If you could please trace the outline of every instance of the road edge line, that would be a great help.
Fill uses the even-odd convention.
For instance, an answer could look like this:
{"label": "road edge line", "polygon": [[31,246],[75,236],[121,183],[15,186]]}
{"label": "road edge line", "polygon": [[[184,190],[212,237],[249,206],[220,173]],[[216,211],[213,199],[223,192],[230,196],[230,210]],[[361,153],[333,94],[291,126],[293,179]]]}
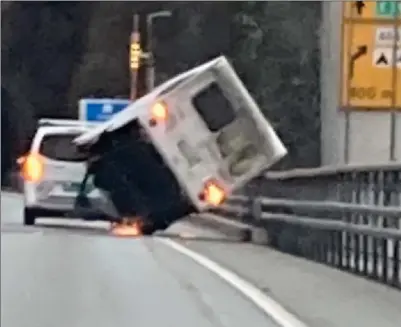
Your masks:
{"label": "road edge line", "polygon": [[158,241],[166,245],[180,253],[188,257],[203,267],[215,274],[241,293],[246,297],[282,327],[308,327],[305,323],[289,312],[276,301],[264,293],[255,286],[240,277],[236,274],[212,260],[172,240],[166,239],[158,239]]}

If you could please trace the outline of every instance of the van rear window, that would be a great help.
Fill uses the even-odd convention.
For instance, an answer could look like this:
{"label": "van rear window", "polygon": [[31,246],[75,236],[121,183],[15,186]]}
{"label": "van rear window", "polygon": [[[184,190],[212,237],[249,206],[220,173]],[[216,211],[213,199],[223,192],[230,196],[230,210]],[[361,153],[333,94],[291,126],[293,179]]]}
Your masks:
{"label": "van rear window", "polygon": [[40,153],[44,156],[48,158],[53,160],[66,161],[72,161],[76,162],[85,161],[87,158],[87,154],[79,150],[72,142],[79,134],[47,134],[42,140],[40,148]]}
{"label": "van rear window", "polygon": [[222,91],[217,83],[213,82],[200,92],[193,98],[192,102],[195,108],[211,132],[215,132],[221,129],[235,120],[236,114],[231,104]]}

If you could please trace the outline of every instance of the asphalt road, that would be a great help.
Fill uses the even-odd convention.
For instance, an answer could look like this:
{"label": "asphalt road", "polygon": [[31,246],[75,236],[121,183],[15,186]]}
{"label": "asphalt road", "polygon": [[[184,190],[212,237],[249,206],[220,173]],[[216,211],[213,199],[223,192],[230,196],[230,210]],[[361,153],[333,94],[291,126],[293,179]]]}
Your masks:
{"label": "asphalt road", "polygon": [[[91,224],[50,220],[39,222],[39,226],[25,227],[21,225],[21,199],[4,196],[1,202],[2,233],[1,238],[1,326],[8,327],[87,327],[133,326],[210,327],[278,326],[272,319],[239,292],[212,273],[192,260],[156,239],[149,238],[123,239],[110,236],[105,224],[95,223]],[[190,237],[196,236],[218,238],[222,235],[187,225],[178,223],[171,231]]]}
{"label": "asphalt road", "polygon": [[[135,239],[117,239],[109,235],[105,224],[58,220],[43,220],[38,227],[30,228],[21,226],[22,209],[21,200],[16,197],[1,197],[1,325],[8,327],[28,327],[154,326],[222,326],[278,326],[272,320],[236,289],[224,282],[214,274],[165,244],[162,240],[153,238]],[[232,242],[219,233],[182,222],[171,227],[169,233],[184,236],[173,241],[220,264],[252,284],[274,302],[280,303],[284,311],[300,319],[309,327],[399,327],[401,319],[401,291],[313,262],[281,253],[265,247]],[[302,326],[295,323],[287,323],[283,326]]]}
{"label": "asphalt road", "polygon": [[266,248],[249,244],[230,244],[219,242],[208,243],[192,241],[182,241],[185,246],[217,262],[243,277],[279,303],[310,327],[401,327],[401,291],[368,280],[333,268]]}

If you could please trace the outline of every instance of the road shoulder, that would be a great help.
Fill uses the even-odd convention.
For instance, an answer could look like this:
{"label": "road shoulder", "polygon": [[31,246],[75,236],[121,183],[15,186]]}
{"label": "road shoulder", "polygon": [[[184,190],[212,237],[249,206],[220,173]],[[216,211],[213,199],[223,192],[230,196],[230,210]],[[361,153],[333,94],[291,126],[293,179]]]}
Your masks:
{"label": "road shoulder", "polygon": [[284,306],[288,310],[312,327],[352,327],[356,326],[373,327],[398,327],[401,320],[401,292],[329,267],[285,254],[263,247],[247,244],[226,244],[211,242],[182,241],[181,244],[204,255],[231,270],[261,289]]}

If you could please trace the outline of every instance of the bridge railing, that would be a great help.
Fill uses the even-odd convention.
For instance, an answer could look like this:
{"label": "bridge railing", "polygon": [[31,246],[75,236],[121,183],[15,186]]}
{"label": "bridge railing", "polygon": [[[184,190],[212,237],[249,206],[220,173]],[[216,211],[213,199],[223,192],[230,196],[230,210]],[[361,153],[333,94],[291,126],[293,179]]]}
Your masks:
{"label": "bridge railing", "polygon": [[250,184],[241,195],[233,196],[217,213],[266,230],[267,236],[267,245],[289,253],[310,259],[377,280],[401,289],[401,164],[390,164],[381,166],[359,166],[327,167],[312,169],[303,169],[277,173],[270,173]]}

